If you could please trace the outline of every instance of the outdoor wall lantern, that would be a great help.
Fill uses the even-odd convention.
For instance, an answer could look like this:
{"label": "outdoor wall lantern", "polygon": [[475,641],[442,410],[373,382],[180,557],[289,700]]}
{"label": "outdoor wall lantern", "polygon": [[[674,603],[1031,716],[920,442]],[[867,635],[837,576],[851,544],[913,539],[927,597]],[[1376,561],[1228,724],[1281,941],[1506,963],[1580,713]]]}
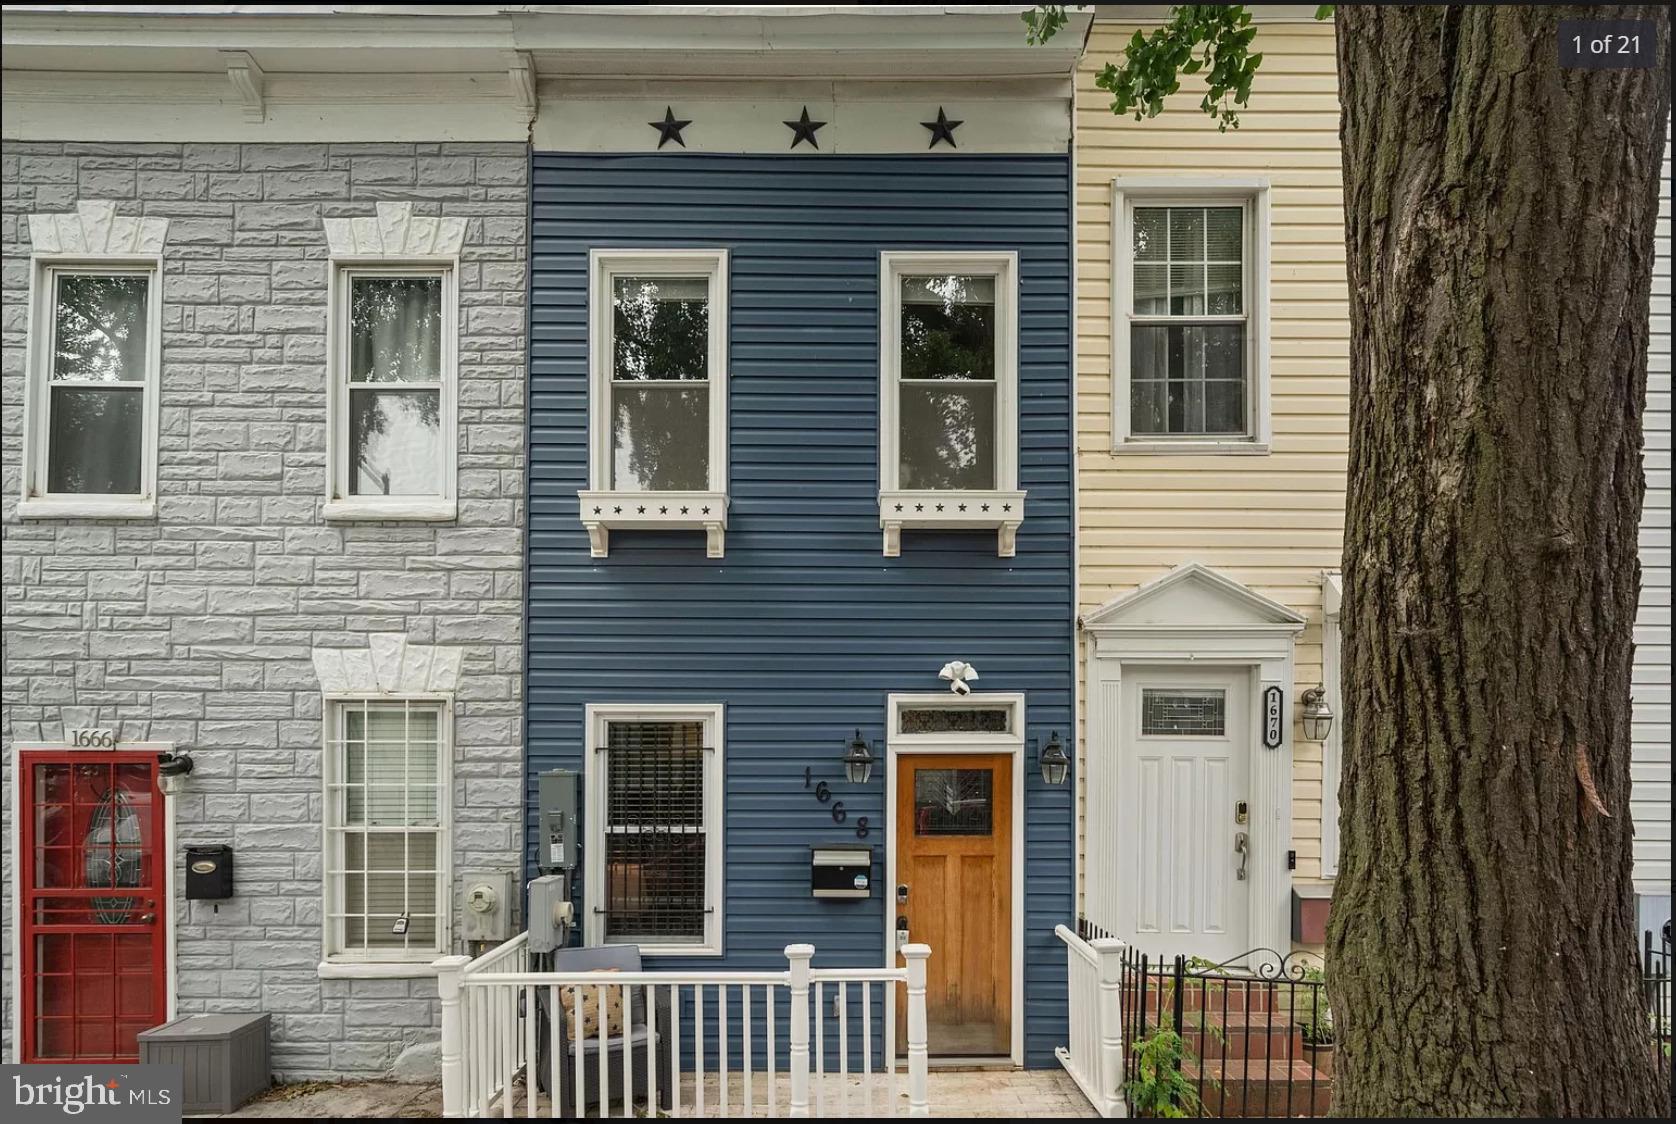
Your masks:
{"label": "outdoor wall lantern", "polygon": [[1314,741],[1324,741],[1330,732],[1334,717],[1333,711],[1327,701],[1323,685],[1318,685],[1302,693],[1300,701],[1303,732],[1306,739]]}
{"label": "outdoor wall lantern", "polygon": [[858,728],[853,738],[847,744],[842,758],[847,779],[853,784],[866,784],[870,778],[873,769],[874,755],[868,743],[863,738],[861,732]]}
{"label": "outdoor wall lantern", "polygon": [[1056,731],[1051,733],[1048,743],[1040,751],[1038,756],[1039,764],[1044,781],[1050,785],[1064,784],[1068,776],[1070,761]]}

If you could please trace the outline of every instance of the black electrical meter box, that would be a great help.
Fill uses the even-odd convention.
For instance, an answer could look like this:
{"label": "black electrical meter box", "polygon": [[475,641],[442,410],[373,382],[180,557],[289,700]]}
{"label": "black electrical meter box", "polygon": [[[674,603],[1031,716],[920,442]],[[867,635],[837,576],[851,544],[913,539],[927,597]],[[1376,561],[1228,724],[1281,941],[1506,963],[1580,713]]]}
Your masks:
{"label": "black electrical meter box", "polygon": [[831,899],[866,899],[871,896],[872,850],[870,846],[823,845],[811,847],[811,889],[813,897]]}
{"label": "black electrical meter box", "polygon": [[225,844],[186,845],[186,899],[191,900],[221,900],[233,896],[234,863],[231,847]]}

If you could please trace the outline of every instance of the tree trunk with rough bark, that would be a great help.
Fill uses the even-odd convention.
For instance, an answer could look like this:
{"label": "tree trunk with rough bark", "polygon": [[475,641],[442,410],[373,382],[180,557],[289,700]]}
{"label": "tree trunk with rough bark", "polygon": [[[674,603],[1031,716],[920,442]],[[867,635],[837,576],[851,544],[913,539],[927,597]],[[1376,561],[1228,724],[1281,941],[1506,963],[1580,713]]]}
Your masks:
{"label": "tree trunk with rough bark", "polygon": [[[1340,864],[1328,936],[1332,995],[1339,1037],[1333,1108],[1342,1115],[1669,1115],[1669,1092],[1655,1070],[1648,1018],[1640,1002],[1630,823],[1630,692],[1642,498],[1642,424],[1659,170],[1669,109],[1668,17],[1664,8],[1338,7],[1337,24],[1352,334],[1349,492],[1344,561],[1345,750]],[[1656,20],[1660,65],[1656,70],[1560,70],[1556,38],[1561,16]]]}

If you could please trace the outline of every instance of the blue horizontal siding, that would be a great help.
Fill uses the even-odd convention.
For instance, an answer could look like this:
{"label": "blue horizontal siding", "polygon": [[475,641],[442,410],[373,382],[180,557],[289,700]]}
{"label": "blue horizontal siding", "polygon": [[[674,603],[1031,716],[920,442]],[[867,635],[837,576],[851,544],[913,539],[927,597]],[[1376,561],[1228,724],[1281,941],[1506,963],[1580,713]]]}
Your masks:
{"label": "blue horizontal siding", "polygon": [[[535,773],[555,767],[580,768],[583,708],[589,702],[655,701],[725,703],[725,965],[740,968],[780,968],[785,943],[811,940],[821,966],[875,966],[884,961],[882,865],[866,903],[819,903],[808,896],[808,845],[854,841],[857,817],[868,816],[875,854],[883,856],[883,768],[863,787],[842,779],[840,746],[855,728],[882,740],[887,693],[942,689],[934,673],[947,659],[967,659],[982,671],[981,689],[1025,692],[1031,738],[1070,734],[1072,694],[1069,161],[1063,156],[872,157],[535,154],[533,169],[528,724],[531,809]],[[587,486],[587,252],[594,247],[726,247],[730,252],[730,505],[725,560],[707,560],[699,532],[613,532],[609,559],[590,559],[575,492]],[[877,514],[879,253],[886,249],[1017,250],[1020,263],[1020,483],[1029,493],[1015,559],[996,558],[994,533],[905,533],[901,558],[882,558]],[[1026,1048],[1029,1065],[1049,1065],[1064,1033],[1066,975],[1052,927],[1073,915],[1072,787],[1043,785],[1032,754],[1026,762]],[[802,788],[805,765],[829,783],[850,817],[842,827]]]}

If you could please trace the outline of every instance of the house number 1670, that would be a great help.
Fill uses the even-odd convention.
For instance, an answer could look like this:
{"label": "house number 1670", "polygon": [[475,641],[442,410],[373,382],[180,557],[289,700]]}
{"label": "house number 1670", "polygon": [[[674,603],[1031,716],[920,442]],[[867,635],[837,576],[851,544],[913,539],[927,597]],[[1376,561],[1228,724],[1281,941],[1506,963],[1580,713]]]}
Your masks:
{"label": "house number 1670", "polygon": [[[805,789],[813,788],[815,798],[823,805],[831,800],[832,794],[829,784],[825,780],[814,781],[811,767],[805,766]],[[833,823],[842,824],[849,820],[843,801],[834,801],[830,810]],[[870,832],[868,817],[857,817],[855,833],[857,838],[867,838]]]}

